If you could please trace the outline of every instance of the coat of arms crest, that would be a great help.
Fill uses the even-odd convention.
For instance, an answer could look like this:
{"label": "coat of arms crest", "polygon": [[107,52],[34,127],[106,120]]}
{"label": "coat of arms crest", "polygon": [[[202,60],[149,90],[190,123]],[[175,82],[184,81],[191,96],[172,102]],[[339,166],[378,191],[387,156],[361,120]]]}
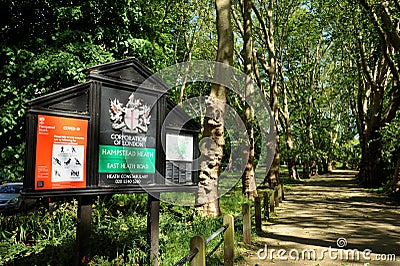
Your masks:
{"label": "coat of arms crest", "polygon": [[145,104],[142,99],[135,99],[133,92],[129,97],[129,99],[125,106],[117,99],[115,97],[114,100],[110,99],[110,108],[109,112],[112,123],[112,128],[116,130],[124,130],[133,133],[147,133],[151,117],[150,112],[151,110],[149,106]]}

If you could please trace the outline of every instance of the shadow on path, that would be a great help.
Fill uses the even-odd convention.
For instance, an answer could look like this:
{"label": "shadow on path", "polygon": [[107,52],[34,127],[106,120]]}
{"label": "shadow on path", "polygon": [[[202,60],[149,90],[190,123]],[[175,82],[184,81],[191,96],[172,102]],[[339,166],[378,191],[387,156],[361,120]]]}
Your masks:
{"label": "shadow on path", "polygon": [[[400,234],[399,203],[388,199],[386,196],[370,192],[358,186],[354,171],[336,171],[332,174],[313,177],[302,184],[293,186],[285,195],[285,200],[276,213],[276,217],[270,222],[264,223],[263,232],[259,236],[254,247],[253,254],[247,265],[269,265],[270,263],[278,265],[363,265],[368,262],[372,265],[400,265]],[[264,248],[266,244],[270,253],[271,249],[284,249],[287,253],[284,257],[288,260],[280,260],[276,255],[260,260],[256,254],[257,250]],[[301,259],[301,253],[305,250],[315,250],[318,259]],[[288,254],[294,249],[300,253],[300,260],[294,261],[289,259]],[[360,253],[360,259],[355,256],[345,257],[349,250],[356,250]],[[372,250],[372,254],[363,257],[363,250]],[[330,248],[336,251],[330,255],[322,252]],[[338,239],[347,244],[338,248]],[[395,255],[397,259],[397,263],[392,261]],[[385,257],[386,261],[377,261]]]}

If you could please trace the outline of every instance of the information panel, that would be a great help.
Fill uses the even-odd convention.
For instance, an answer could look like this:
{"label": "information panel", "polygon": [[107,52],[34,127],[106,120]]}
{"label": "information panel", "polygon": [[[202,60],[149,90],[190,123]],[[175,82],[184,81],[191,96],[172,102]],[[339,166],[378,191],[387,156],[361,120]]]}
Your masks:
{"label": "information panel", "polygon": [[86,157],[88,120],[44,115],[43,115],[38,115],[36,151],[35,178],[35,190],[48,189],[86,188]]}
{"label": "information panel", "polygon": [[170,134],[166,134],[166,160],[179,161],[190,161],[190,163],[193,159],[193,136],[185,135]]}
{"label": "information panel", "polygon": [[154,180],[156,160],[156,106],[151,106],[152,102],[156,102],[155,96],[143,94],[139,95],[131,91],[123,91],[112,88],[103,88],[102,97],[99,148],[99,186],[119,186],[141,184],[152,184]]}
{"label": "information panel", "polygon": [[167,181],[177,184],[187,184],[192,183],[193,143],[193,136],[187,135],[170,134],[166,134],[166,177],[165,177]]}

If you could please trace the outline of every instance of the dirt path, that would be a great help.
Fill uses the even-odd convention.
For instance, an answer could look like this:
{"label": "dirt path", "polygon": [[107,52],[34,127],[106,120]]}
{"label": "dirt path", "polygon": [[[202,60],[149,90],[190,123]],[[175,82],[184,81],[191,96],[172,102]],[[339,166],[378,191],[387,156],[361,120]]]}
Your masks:
{"label": "dirt path", "polygon": [[[285,200],[278,209],[274,218],[269,222],[263,223],[263,231],[258,238],[253,240],[253,250],[247,252],[248,260],[243,265],[378,265],[400,265],[400,208],[399,203],[393,202],[384,196],[369,192],[358,186],[354,177],[355,172],[347,171],[337,171],[329,175],[325,175],[306,180],[304,184],[292,187],[285,195]],[[396,262],[392,261],[396,255]]]}

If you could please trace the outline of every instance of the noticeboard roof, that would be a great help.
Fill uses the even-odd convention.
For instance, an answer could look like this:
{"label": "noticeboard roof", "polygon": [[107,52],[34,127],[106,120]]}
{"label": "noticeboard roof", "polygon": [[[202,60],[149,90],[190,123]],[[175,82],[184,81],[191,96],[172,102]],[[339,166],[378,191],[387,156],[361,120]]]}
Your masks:
{"label": "noticeboard roof", "polygon": [[80,84],[50,93],[36,98],[26,102],[26,106],[28,107],[28,110],[51,110],[63,112],[72,112],[78,114],[86,115],[89,114],[88,98],[89,98],[88,92],[90,89],[93,82],[86,82],[81,84]]}
{"label": "noticeboard roof", "polygon": [[26,106],[31,109],[39,109],[65,111],[73,111],[82,114],[86,114],[89,112],[87,104],[88,102],[88,93],[93,83],[97,81],[110,83],[121,88],[132,89],[134,90],[141,86],[143,82],[151,77],[151,86],[142,87],[148,91],[160,95],[164,94],[167,89],[166,84],[152,73],[148,68],[141,63],[134,57],[131,57],[126,59],[120,60],[91,67],[84,70],[84,72],[87,76],[87,81],[84,83],[76,85],[49,93],[26,102]]}
{"label": "noticeboard roof", "polygon": [[144,65],[138,60],[134,57],[129,57],[129,58],[112,62],[94,66],[86,69],[84,72],[87,76],[88,80],[97,80],[122,83],[139,86],[145,81],[150,78],[152,84],[155,85],[148,89],[152,89],[157,91],[164,92],[168,88],[166,84],[161,79],[156,76]]}

